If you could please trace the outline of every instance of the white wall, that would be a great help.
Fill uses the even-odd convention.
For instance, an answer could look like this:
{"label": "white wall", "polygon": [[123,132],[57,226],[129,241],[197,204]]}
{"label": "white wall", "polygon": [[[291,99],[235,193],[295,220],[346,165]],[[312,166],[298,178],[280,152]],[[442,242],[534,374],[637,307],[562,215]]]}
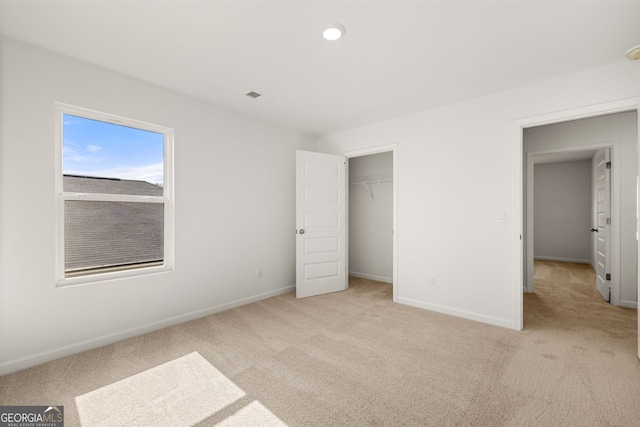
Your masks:
{"label": "white wall", "polygon": [[[393,282],[393,185],[391,181],[393,177],[393,152],[387,152],[353,158],[349,160],[349,264],[350,275],[391,283]],[[369,181],[383,181],[369,185],[369,190],[361,185],[353,185]]]}
{"label": "white wall", "polygon": [[590,228],[595,225],[591,223],[592,200],[591,159],[581,161],[561,162],[535,165],[534,171],[534,258],[573,262],[591,263],[591,235]]}
{"label": "white wall", "polygon": [[[260,122],[144,82],[5,38],[0,41],[0,375],[46,360],[292,289],[295,282],[295,149],[314,150],[316,139],[284,128]],[[175,272],[66,288],[55,288],[54,101],[76,105],[175,128]],[[263,279],[256,279],[256,268],[263,268]]]}
{"label": "white wall", "polygon": [[527,152],[556,148],[567,148],[590,144],[616,142],[620,144],[621,160],[619,165],[614,164],[612,168],[619,168],[620,174],[620,282],[619,291],[612,288],[612,302],[629,307],[635,307],[637,302],[637,279],[636,272],[638,259],[636,233],[636,179],[638,170],[637,157],[637,112],[632,111],[530,128],[524,131],[524,144],[525,158]]}
{"label": "white wall", "polygon": [[[520,123],[527,118],[632,97],[640,96],[640,62],[621,61],[615,64],[529,86],[322,137],[318,143],[319,152],[340,153],[397,142],[398,227],[396,231],[398,242],[398,302],[512,328],[521,328],[521,314],[521,277],[519,254],[521,226],[521,158]],[[506,211],[506,222],[496,222],[496,211]],[[437,286],[429,286],[430,275],[437,275]]]}

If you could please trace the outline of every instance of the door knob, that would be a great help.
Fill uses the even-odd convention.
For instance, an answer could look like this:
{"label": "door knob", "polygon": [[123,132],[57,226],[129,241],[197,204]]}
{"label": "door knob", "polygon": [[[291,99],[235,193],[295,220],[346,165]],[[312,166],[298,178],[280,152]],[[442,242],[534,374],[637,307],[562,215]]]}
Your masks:
{"label": "door knob", "polygon": [[299,233],[302,234],[306,233],[305,232],[305,230],[304,229],[300,229]]}
{"label": "door knob", "polygon": [[591,228],[590,232],[591,231],[592,232],[596,232],[597,234],[598,230],[595,228]]}

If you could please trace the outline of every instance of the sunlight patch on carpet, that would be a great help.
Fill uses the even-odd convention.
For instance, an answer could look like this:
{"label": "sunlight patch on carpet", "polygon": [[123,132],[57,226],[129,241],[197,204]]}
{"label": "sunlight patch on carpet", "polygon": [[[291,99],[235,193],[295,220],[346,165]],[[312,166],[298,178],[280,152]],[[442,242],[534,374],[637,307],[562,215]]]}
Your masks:
{"label": "sunlight patch on carpet", "polygon": [[287,425],[265,407],[258,401],[254,401],[249,404],[231,416],[215,425],[219,427],[247,427],[251,426],[270,427],[287,427]]}
{"label": "sunlight patch on carpet", "polygon": [[75,398],[82,426],[169,426],[173,427],[191,426],[207,418],[223,408],[245,396],[245,392],[236,385],[196,352],[187,355]]}

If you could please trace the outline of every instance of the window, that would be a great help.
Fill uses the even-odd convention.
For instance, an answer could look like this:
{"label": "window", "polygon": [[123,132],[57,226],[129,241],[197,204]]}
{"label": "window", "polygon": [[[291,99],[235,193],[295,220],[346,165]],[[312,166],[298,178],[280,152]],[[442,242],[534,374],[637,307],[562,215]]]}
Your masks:
{"label": "window", "polygon": [[61,285],[81,283],[169,270],[172,266],[173,247],[172,220],[172,129],[63,104],[56,104],[56,145],[57,163],[56,192],[58,200],[58,242],[57,283]]}

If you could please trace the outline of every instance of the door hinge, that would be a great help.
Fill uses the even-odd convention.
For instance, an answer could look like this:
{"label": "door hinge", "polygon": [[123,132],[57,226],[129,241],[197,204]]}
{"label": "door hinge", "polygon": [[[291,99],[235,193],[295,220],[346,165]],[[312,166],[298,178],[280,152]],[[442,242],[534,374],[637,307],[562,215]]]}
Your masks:
{"label": "door hinge", "polygon": [[612,166],[611,162],[606,162],[606,169],[611,169],[611,164]]}
{"label": "door hinge", "polygon": [[611,279],[611,275],[612,274],[608,273],[606,275],[606,280],[610,281]]}
{"label": "door hinge", "polygon": [[606,224],[609,225],[611,224],[611,219],[612,218],[608,217],[606,219]]}

